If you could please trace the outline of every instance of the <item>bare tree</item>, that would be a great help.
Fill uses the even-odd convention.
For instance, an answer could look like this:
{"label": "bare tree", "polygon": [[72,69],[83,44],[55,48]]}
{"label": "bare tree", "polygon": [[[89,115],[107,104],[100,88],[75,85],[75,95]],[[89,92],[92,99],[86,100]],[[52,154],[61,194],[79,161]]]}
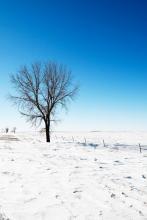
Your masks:
{"label": "bare tree", "polygon": [[17,74],[11,76],[11,81],[16,91],[16,95],[11,95],[10,98],[18,107],[21,114],[27,117],[27,121],[31,121],[33,125],[40,125],[43,121],[45,125],[46,137],[46,141],[50,143],[50,136],[51,122],[55,120],[55,116],[56,110],[60,105],[64,108],[67,108],[68,101],[72,100],[75,95],[77,91],[77,86],[73,85],[72,82],[71,72],[63,65],[61,63],[60,65],[54,62],[49,62],[42,65],[39,63],[33,63],[30,67],[24,66],[19,70]]}

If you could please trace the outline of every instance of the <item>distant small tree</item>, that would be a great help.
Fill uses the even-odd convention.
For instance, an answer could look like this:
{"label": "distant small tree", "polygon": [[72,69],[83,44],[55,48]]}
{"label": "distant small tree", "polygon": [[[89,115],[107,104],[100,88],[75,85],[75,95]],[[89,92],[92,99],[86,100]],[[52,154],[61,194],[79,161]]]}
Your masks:
{"label": "distant small tree", "polygon": [[66,108],[68,103],[68,101],[72,100],[75,95],[77,91],[77,86],[72,84],[72,80],[71,73],[63,64],[59,65],[54,62],[49,62],[42,65],[39,63],[33,63],[29,69],[26,65],[20,69],[16,75],[11,75],[11,81],[16,91],[16,95],[11,95],[10,98],[19,108],[20,113],[24,116],[26,116],[28,121],[30,121],[35,125],[40,125],[43,120],[45,125],[46,137],[46,141],[50,143],[50,134],[51,122],[55,120],[55,116],[56,110],[59,106]]}

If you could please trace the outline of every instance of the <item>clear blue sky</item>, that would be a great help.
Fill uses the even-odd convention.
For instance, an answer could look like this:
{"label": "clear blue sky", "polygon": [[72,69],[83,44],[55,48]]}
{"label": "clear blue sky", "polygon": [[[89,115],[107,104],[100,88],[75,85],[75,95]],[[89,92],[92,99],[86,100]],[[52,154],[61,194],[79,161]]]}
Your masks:
{"label": "clear blue sky", "polygon": [[8,92],[11,92],[11,86],[9,82],[9,74],[17,72],[20,66],[24,64],[29,64],[35,61],[41,61],[54,60],[66,64],[72,71],[76,81],[80,84],[80,92],[76,101],[70,105],[68,114],[61,114],[61,123],[57,126],[57,130],[147,130],[147,0],[92,0],[51,0],[27,0],[23,1],[7,0],[0,0],[0,106],[0,127],[10,126],[11,127],[16,125],[19,129],[27,128],[24,119],[21,119],[17,111],[6,99]]}

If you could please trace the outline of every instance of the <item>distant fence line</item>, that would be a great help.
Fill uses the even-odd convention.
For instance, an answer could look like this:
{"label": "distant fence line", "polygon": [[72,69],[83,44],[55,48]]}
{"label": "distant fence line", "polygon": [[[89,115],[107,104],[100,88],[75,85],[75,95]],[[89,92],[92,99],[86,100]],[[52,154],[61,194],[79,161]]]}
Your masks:
{"label": "distant fence line", "polygon": [[141,144],[142,143],[136,144],[132,144],[116,143],[106,143],[106,142],[103,138],[101,141],[98,137],[98,141],[94,140],[97,138],[92,139],[94,138],[87,138],[83,136],[84,137],[79,137],[75,136],[77,137],[72,136],[70,137],[60,136],[54,135],[53,138],[55,141],[62,141],[67,142],[78,143],[86,146],[86,145],[98,147],[99,146],[108,147],[112,147],[114,149],[121,149],[121,147],[124,148],[128,148],[133,149],[135,147],[141,154],[144,150],[147,151],[147,145]]}

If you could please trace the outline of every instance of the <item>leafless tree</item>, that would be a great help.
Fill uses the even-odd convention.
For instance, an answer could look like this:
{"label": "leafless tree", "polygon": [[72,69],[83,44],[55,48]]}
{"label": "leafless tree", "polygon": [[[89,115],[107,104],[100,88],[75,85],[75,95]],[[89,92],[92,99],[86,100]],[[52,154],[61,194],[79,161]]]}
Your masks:
{"label": "leafless tree", "polygon": [[19,110],[22,115],[27,117],[27,121],[30,121],[34,125],[40,125],[43,121],[45,125],[46,137],[46,141],[50,143],[50,138],[51,122],[55,120],[55,116],[56,110],[59,106],[66,108],[69,101],[73,99],[77,91],[77,86],[73,85],[73,81],[71,76],[71,72],[64,65],[60,64],[60,65],[54,62],[49,62],[44,64],[38,63],[33,64],[29,67],[25,66],[21,67],[17,74],[11,75],[11,80],[12,84],[15,88],[16,94],[10,95],[10,99],[18,106]]}

